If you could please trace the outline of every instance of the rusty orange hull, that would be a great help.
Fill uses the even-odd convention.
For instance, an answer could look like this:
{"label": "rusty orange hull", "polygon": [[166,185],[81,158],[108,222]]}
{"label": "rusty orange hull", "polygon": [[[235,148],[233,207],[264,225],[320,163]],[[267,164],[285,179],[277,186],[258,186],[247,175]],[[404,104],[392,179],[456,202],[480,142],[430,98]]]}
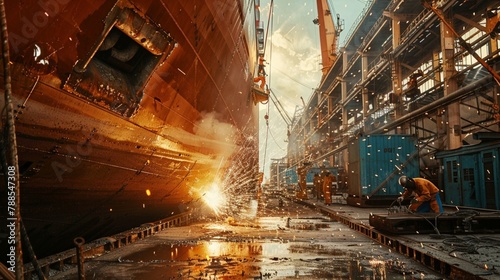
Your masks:
{"label": "rusty orange hull", "polygon": [[[258,168],[258,110],[251,93],[255,63],[257,57],[253,1],[170,0],[104,1],[41,0],[24,2],[6,1],[13,92],[21,185],[21,214],[36,253],[41,257],[71,247],[73,238],[79,236],[92,240],[191,209],[200,209],[207,187],[214,182],[235,193],[252,193],[256,187]],[[236,209],[245,204],[245,200],[237,200],[232,204]]]}

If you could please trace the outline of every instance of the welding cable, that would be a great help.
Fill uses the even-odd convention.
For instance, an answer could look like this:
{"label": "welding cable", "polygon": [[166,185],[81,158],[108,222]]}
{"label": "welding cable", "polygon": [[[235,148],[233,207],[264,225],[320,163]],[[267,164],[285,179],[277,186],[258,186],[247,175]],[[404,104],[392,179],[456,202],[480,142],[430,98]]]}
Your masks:
{"label": "welding cable", "polygon": [[402,206],[401,202],[399,202],[397,198],[390,204],[389,208],[393,207],[394,203],[397,202],[398,202],[399,206],[401,207]]}
{"label": "welding cable", "polygon": [[[398,201],[397,197],[390,205],[388,208],[388,209],[395,208],[399,210],[399,212],[409,212],[407,207],[404,205],[402,205],[402,202]],[[399,205],[400,206],[395,206],[393,205],[397,202]]]}
{"label": "welding cable", "polygon": [[441,235],[437,226],[437,218],[443,214],[444,213],[439,213],[433,218],[435,219],[434,224],[428,219],[424,216],[417,213],[418,212],[412,212],[410,211],[408,212],[418,217],[420,217],[422,218],[430,224],[436,232],[438,236],[442,236]]}
{"label": "welding cable", "polygon": [[[395,204],[393,203],[398,202],[398,199],[396,199],[390,204],[389,208],[390,208]],[[399,202],[400,207],[401,205],[401,203]]]}

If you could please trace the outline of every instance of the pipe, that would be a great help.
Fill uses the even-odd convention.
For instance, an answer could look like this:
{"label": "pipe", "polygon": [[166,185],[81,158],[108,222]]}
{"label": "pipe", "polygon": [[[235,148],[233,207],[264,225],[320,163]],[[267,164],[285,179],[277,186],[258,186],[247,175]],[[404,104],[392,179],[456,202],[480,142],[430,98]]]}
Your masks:
{"label": "pipe", "polygon": [[421,1],[424,7],[431,10],[441,21],[453,34],[458,40],[460,45],[464,48],[491,74],[499,86],[500,84],[500,75],[489,65],[478,55],[475,51],[457,32],[453,27],[444,17],[441,11],[436,9],[433,5],[426,1]]}
{"label": "pipe", "polygon": [[[485,77],[466,86],[461,88],[449,95],[448,95],[409,113],[381,127],[370,132],[370,134],[379,134],[384,132],[395,128],[403,124],[428,112],[436,109],[437,107],[449,105],[459,99],[468,96],[475,90],[487,85],[493,81],[493,77]],[[315,159],[314,162],[317,162],[329,156],[339,152],[347,148],[347,146],[343,145]]]}
{"label": "pipe", "polygon": [[491,77],[485,77],[457,90],[451,94],[448,95],[422,107],[411,112],[397,119],[392,122],[370,132],[370,134],[374,134],[381,133],[388,130],[395,128],[407,122],[439,107],[448,105],[464,97],[468,96],[472,92],[490,83],[494,79]]}
{"label": "pipe", "polygon": [[78,279],[81,280],[85,280],[84,261],[84,257],[83,255],[84,249],[83,247],[85,243],[85,241],[83,237],[78,237],[73,240],[73,241],[76,246],[76,251],[78,267]]}

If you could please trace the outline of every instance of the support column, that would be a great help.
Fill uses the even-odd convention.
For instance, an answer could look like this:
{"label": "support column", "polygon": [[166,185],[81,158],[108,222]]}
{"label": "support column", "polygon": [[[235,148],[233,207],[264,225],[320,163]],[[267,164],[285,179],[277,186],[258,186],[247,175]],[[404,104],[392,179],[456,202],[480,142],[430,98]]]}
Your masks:
{"label": "support column", "polygon": [[367,89],[363,87],[361,90],[362,94],[362,104],[363,102],[362,110],[362,114],[364,125],[364,131],[365,133],[369,133],[371,129],[371,123],[366,121],[369,115],[368,113],[369,109],[369,93]]}
{"label": "support column", "polygon": [[[341,133],[345,133],[347,131],[348,125],[348,110],[344,107],[346,106],[342,105],[342,126]],[[341,105],[342,103],[343,105],[347,98],[347,85],[345,81],[342,76],[341,83]],[[348,65],[348,56],[346,52],[345,48],[342,48],[343,55],[342,58],[343,58],[342,65],[343,68],[342,73],[346,73]],[[348,170],[348,158],[347,149],[345,149],[341,152],[343,156],[343,160],[344,170]],[[348,143],[348,137],[342,137],[342,145],[346,147],[347,147]]]}
{"label": "support column", "polygon": [[[391,68],[392,87],[393,95],[390,101],[396,105],[395,117],[396,119],[403,115],[403,106],[401,106],[402,85],[402,81],[401,74],[402,72],[400,63],[397,57],[391,57]],[[400,44],[401,33],[399,21],[399,17],[393,13],[386,12],[384,15],[392,19],[392,42],[393,50],[397,49]]]}
{"label": "support column", "polygon": [[[487,11],[486,24],[487,32],[489,32],[491,38],[489,46],[490,46],[489,50],[492,54],[497,51],[499,47],[498,42],[498,38],[500,31],[500,14],[495,10]],[[493,100],[493,105],[492,103],[494,117],[497,122],[497,128],[500,129],[500,88],[498,85],[493,88],[492,94]],[[496,67],[495,71],[499,73],[500,69]]]}
{"label": "support column", "polygon": [[[454,57],[455,49],[455,39],[454,32],[446,24],[442,23],[440,24],[441,42],[441,48],[443,56],[444,96],[450,95],[458,89],[458,84],[455,75],[456,73]],[[462,146],[461,124],[460,115],[460,105],[457,101],[447,106],[447,133],[448,137],[447,145],[447,149],[455,149]],[[447,22],[451,23],[453,22],[451,16],[442,14]],[[436,11],[442,13],[441,9]]]}
{"label": "support column", "polygon": [[[436,111],[436,130],[435,128],[436,134],[436,148],[441,149],[446,146],[444,140],[447,133],[446,128],[444,124],[445,121],[443,117],[443,109],[439,107]],[[441,80],[441,61],[440,52],[434,50],[433,55],[433,59],[432,64],[433,62],[434,77],[433,81],[434,83],[434,87],[440,86]]]}
{"label": "support column", "polygon": [[[361,88],[362,106],[362,118],[364,123],[363,128],[365,129],[363,129],[365,133],[369,133],[370,131],[371,126],[368,122],[367,124],[366,121],[368,117],[369,105],[368,91],[364,86]],[[361,67],[362,71],[361,78],[361,84],[364,85],[366,81],[367,77],[368,61],[368,55],[366,52],[362,52],[361,54],[360,52],[361,60]]]}

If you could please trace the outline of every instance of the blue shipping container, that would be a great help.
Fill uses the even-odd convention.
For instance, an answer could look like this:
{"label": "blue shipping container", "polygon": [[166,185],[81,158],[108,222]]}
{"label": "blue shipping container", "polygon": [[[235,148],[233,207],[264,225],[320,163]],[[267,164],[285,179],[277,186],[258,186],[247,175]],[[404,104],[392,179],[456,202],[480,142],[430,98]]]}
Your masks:
{"label": "blue shipping container", "polygon": [[285,181],[287,185],[296,185],[298,182],[298,176],[296,170],[296,166],[288,168],[285,171]]}
{"label": "blue shipping container", "polygon": [[348,173],[348,182],[349,196],[365,199],[392,197],[401,193],[403,189],[398,183],[399,177],[403,175],[414,177],[419,176],[419,162],[416,138],[410,135],[369,135],[359,137],[348,144],[348,156],[349,160]]}

